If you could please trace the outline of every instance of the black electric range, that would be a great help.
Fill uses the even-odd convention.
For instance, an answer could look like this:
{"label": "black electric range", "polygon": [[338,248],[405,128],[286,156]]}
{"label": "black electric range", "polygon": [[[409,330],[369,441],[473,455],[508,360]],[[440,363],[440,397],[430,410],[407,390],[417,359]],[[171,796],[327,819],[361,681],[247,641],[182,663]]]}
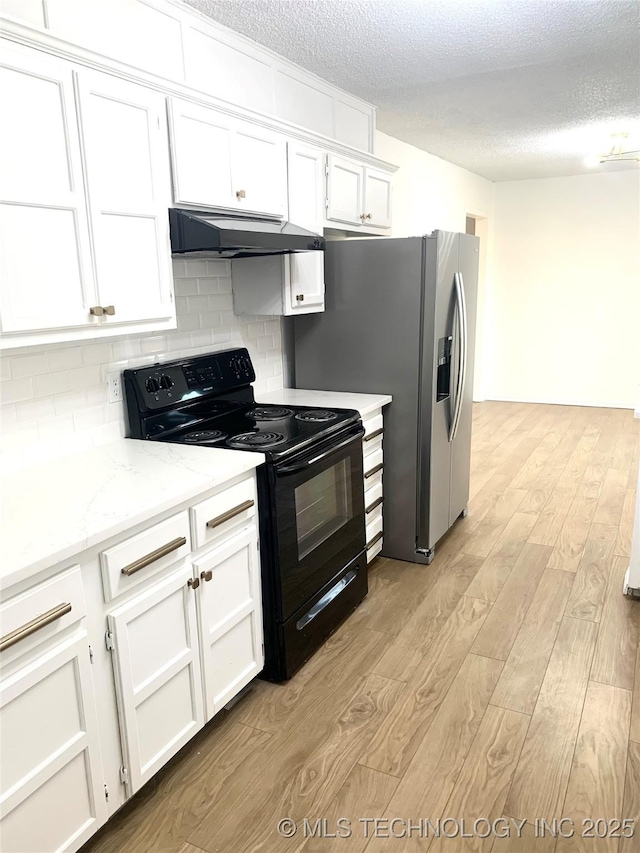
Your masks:
{"label": "black electric range", "polygon": [[125,371],[124,378],[130,437],[134,438],[264,453],[267,462],[258,469],[259,513],[265,643],[265,677],[276,682],[289,678],[367,594],[362,456],[362,423],[356,410],[269,405],[256,402],[252,385],[256,375],[247,349],[241,348]]}

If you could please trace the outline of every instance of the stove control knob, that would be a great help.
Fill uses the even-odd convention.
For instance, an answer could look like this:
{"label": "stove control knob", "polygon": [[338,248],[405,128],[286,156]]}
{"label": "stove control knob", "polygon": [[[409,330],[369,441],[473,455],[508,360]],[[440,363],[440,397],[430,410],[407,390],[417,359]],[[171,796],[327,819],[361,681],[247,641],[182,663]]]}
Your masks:
{"label": "stove control knob", "polygon": [[161,375],[159,380],[161,388],[167,390],[173,387],[174,383],[172,379],[169,375],[165,374]]}
{"label": "stove control knob", "polygon": [[155,378],[151,377],[147,379],[145,386],[146,390],[150,393],[155,393],[159,390],[160,386],[158,382]]}

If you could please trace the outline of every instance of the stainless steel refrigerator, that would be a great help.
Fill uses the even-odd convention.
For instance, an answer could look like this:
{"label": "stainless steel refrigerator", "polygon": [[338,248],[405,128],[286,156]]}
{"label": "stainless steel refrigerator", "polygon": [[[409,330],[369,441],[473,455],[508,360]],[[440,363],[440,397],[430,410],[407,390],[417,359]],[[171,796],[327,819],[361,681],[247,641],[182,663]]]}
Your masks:
{"label": "stainless steel refrigerator", "polygon": [[301,388],[391,394],[394,400],[384,411],[384,555],[402,560],[431,563],[437,542],[467,509],[469,493],[472,388],[477,296],[479,241],[475,236],[439,231],[424,237],[345,240],[327,242],[325,260],[326,312],[297,317],[294,322],[295,386]]}

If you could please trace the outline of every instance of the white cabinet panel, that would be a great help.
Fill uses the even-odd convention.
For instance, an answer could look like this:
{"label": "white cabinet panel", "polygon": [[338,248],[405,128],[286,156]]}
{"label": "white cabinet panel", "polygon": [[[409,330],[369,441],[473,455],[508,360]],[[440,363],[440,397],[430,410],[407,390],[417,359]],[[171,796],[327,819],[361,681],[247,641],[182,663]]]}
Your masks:
{"label": "white cabinet panel", "polygon": [[175,203],[224,208],[281,216],[286,216],[286,151],[284,138],[273,132],[258,125],[232,119],[216,110],[171,98],[171,138]]}
{"label": "white cabinet panel", "polygon": [[[288,143],[288,184],[289,218],[293,223],[317,233],[322,233],[325,197],[325,155],[320,149]],[[290,256],[286,261],[289,265],[289,276],[286,284],[284,314],[301,314],[324,309],[324,253],[298,253]]]}
{"label": "white cabinet panel", "polygon": [[185,65],[187,82],[195,88],[209,93],[226,101],[266,113],[273,112],[272,68],[264,62],[209,35],[194,27],[187,26],[183,28],[185,44]]}
{"label": "white cabinet panel", "polygon": [[363,193],[364,167],[352,161],[342,159],[333,155],[328,156],[328,203],[327,219],[361,226],[363,219]]}
{"label": "white cabinet panel", "polygon": [[202,558],[194,566],[201,581],[198,598],[199,620],[206,703],[207,720],[216,713],[246,684],[261,671],[264,661],[262,643],[261,598],[256,529],[251,527]]}
{"label": "white cabinet panel", "polygon": [[275,70],[275,81],[276,112],[279,117],[294,124],[307,128],[328,137],[333,136],[333,99],[331,95],[280,70]]}
{"label": "white cabinet panel", "polygon": [[81,71],[79,81],[82,124],[86,153],[91,220],[94,234],[99,305],[114,305],[116,314],[103,318],[108,325],[137,321],[168,319],[174,315],[167,211],[170,203],[170,184],[167,152],[164,96],[146,88],[104,74]]}
{"label": "white cabinet panel", "polygon": [[371,226],[385,228],[391,227],[391,175],[366,167],[365,172],[364,195],[364,211],[366,218],[366,224]]}
{"label": "white cabinet panel", "polygon": [[0,686],[3,749],[0,754],[2,789],[2,821],[0,829],[3,849],[17,853],[48,853],[77,850],[106,819],[98,730],[90,668],[87,634],[83,631],[38,656],[35,660],[4,680]]}
{"label": "white cabinet panel", "polygon": [[243,122],[237,122],[233,148],[232,173],[235,191],[241,209],[285,217],[287,212],[286,185],[286,143],[284,138],[259,126]]}
{"label": "white cabinet panel", "polygon": [[371,112],[365,112],[352,105],[338,99],[334,99],[334,127],[332,136],[351,147],[367,151],[371,151]]}
{"label": "white cabinet panel", "polygon": [[109,627],[113,636],[116,683],[119,700],[124,752],[129,772],[130,793],[135,792],[191,738],[204,722],[201,676],[197,634],[195,592],[188,584],[192,567],[186,566],[173,573],[107,616]]}
{"label": "white cabinet panel", "polygon": [[[0,178],[0,312],[3,333],[89,325],[93,322],[88,310],[95,297],[83,185],[79,141],[75,117],[73,79],[69,65],[52,59],[44,59],[34,51],[3,50],[0,65],[0,110],[5,124],[12,132],[0,134],[0,160],[11,168],[2,168]],[[33,243],[37,234],[37,252]]]}
{"label": "white cabinet panel", "polygon": [[44,8],[44,4],[43,0],[0,0],[0,13],[17,18],[34,26],[41,27],[45,27]]}
{"label": "white cabinet panel", "polygon": [[229,118],[213,110],[173,98],[170,98],[174,193],[176,203],[208,206],[234,207],[236,203],[232,185],[231,164],[232,123]]}

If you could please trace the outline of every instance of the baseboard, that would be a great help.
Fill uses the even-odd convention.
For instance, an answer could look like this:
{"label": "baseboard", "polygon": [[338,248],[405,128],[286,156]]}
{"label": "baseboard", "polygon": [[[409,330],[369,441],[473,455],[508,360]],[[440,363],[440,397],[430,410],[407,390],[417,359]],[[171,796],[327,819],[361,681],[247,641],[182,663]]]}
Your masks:
{"label": "baseboard", "polygon": [[[504,397],[487,394],[485,401],[524,403],[549,405],[572,406],[599,408],[626,409],[633,410],[635,405],[627,403],[616,403],[596,401],[568,400],[547,399],[526,397]],[[477,403],[483,401],[473,401]]]}

